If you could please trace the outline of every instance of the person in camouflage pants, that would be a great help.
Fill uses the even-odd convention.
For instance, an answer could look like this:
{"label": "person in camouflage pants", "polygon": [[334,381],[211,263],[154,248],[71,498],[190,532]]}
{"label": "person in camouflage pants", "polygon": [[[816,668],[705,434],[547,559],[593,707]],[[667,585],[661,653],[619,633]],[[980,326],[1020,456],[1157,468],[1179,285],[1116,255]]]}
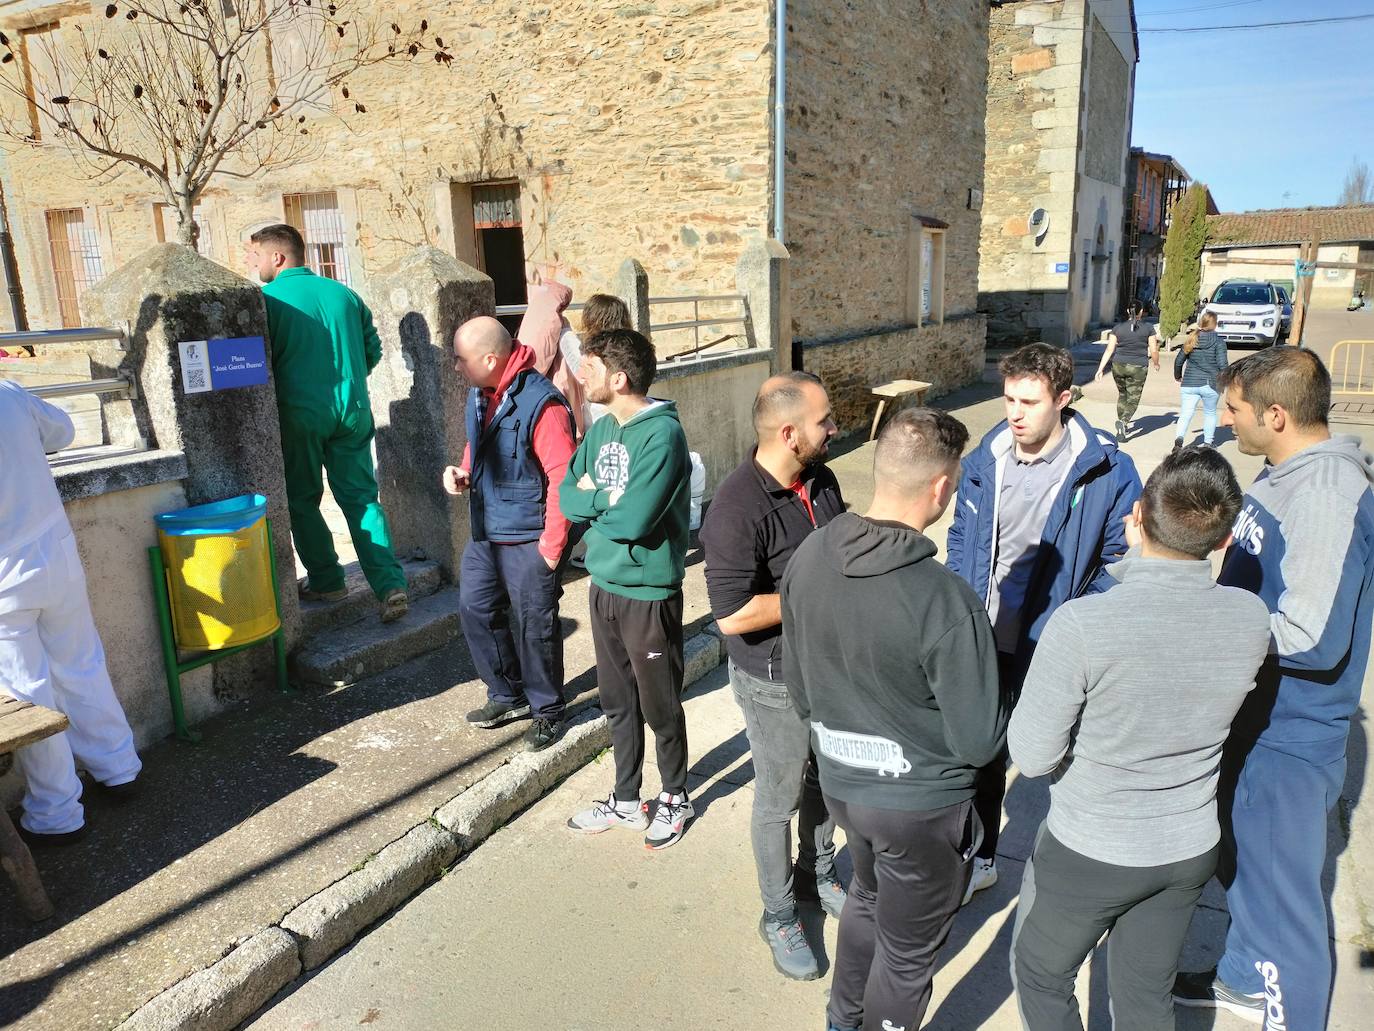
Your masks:
{"label": "person in camouflage pants", "polygon": [[1100,381],[1109,363],[1118,390],[1117,417],[1115,428],[1117,440],[1122,441],[1126,439],[1130,423],[1138,408],[1147,377],[1150,363],[1158,370],[1160,341],[1155,325],[1144,321],[1144,305],[1138,301],[1132,301],[1127,310],[1127,321],[1119,324],[1108,334],[1106,346],[1095,377]]}

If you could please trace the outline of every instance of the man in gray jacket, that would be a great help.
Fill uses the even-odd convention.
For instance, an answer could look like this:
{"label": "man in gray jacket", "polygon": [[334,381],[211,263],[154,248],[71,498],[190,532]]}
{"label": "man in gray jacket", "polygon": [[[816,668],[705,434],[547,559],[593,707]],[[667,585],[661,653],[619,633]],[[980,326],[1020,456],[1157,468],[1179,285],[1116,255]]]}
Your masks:
{"label": "man in gray jacket", "polygon": [[1171,1031],[1175,1024],[1171,996],[1178,958],[1196,901],[1216,867],[1220,835],[1216,797],[1222,746],[1268,650],[1268,610],[1252,593],[1215,584],[1208,554],[1229,542],[1231,524],[1241,507],[1241,489],[1227,461],[1211,448],[1193,447],[1170,454],[1150,478],[1126,525],[1132,553],[1108,569],[1121,583],[1109,592],[1069,601],[1048,621],[1007,734],[1011,757],[1025,776],[1053,775],[1050,810],[1024,874],[1012,946],[1013,973],[1023,1025],[1030,1031],[1082,1029],[1074,988],[1077,972],[1104,932],[1109,932],[1108,979],[1113,1012],[1122,1027]]}

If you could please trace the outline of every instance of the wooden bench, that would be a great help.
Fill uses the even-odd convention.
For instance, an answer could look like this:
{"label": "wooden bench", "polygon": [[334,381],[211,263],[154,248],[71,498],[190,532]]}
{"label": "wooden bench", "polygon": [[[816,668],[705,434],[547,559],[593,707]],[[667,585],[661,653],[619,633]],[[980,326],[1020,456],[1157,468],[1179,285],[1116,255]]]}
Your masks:
{"label": "wooden bench", "polygon": [[872,388],[872,395],[878,399],[878,406],[872,423],[869,440],[873,440],[877,435],[885,409],[889,401],[900,401],[913,396],[917,405],[923,404],[931,384],[923,381],[900,379]]}
{"label": "wooden bench", "polygon": [[[29,918],[36,922],[52,916],[53,907],[45,891],[28,846],[20,836],[7,812],[0,806],[0,865],[15,887],[21,907]],[[66,729],[70,723],[64,714],[11,696],[0,691],[0,755],[11,753],[19,748],[45,739]]]}

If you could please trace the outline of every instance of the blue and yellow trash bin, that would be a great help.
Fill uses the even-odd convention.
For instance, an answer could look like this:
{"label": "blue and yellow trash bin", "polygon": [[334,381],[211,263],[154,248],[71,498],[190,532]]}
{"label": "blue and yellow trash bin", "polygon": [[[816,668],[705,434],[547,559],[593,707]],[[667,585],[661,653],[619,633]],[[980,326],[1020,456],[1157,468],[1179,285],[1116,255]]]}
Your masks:
{"label": "blue and yellow trash bin", "polygon": [[[149,550],[170,698],[178,736],[194,741],[199,737],[187,727],[181,698],[180,675],[271,638],[276,652],[278,685],[287,689],[285,649],[278,604],[275,562],[265,496],[249,494],[155,516],[158,544]],[[177,649],[199,653],[183,661]]]}
{"label": "blue and yellow trash bin", "polygon": [[259,641],[274,633],[280,625],[272,579],[271,542],[267,530],[267,498],[252,494],[155,516],[159,545],[166,570],[175,639],[180,648],[191,650],[216,650]]}

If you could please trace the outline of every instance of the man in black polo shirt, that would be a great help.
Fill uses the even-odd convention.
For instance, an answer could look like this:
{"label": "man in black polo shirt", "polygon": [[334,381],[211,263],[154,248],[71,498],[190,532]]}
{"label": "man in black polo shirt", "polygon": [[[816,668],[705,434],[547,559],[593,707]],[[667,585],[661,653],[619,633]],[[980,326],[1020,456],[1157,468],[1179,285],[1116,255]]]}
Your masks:
{"label": "man in black polo shirt", "polygon": [[[818,964],[797,916],[796,892],[816,899],[830,915],[838,917],[846,894],[834,871],[833,823],[820,793],[808,724],[795,712],[783,675],[780,588],[783,572],[794,551],[811,532],[845,511],[837,480],[823,462],[836,429],[827,395],[818,378],[802,371],[773,376],[762,385],[752,408],[758,443],[745,461],[719,485],[701,530],[709,599],[727,646],[731,686],[744,714],[756,777],[751,834],[764,910],[759,931],[772,949],[775,966],[787,977],[808,981],[819,976]],[[791,819],[799,813],[798,858],[794,872],[790,837]]]}

